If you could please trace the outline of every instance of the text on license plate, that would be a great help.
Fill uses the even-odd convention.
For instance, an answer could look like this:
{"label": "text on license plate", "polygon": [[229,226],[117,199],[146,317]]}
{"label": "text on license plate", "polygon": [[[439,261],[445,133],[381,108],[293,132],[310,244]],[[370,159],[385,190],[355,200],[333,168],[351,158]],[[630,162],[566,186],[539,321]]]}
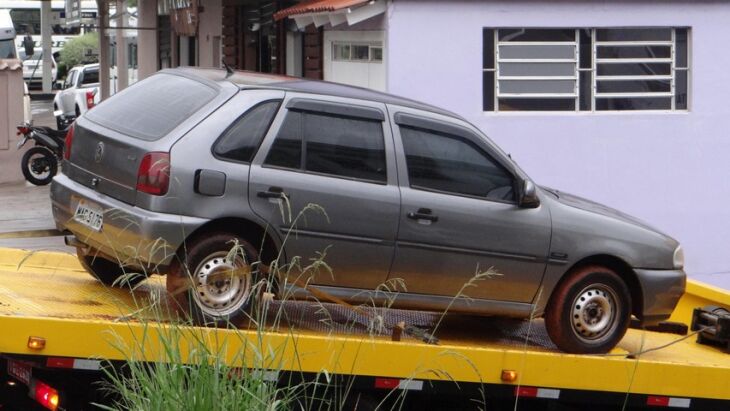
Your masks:
{"label": "text on license plate", "polygon": [[91,228],[96,231],[100,231],[103,224],[103,212],[101,209],[83,201],[80,201],[77,206],[74,217],[75,220]]}
{"label": "text on license plate", "polygon": [[32,372],[32,367],[28,364],[19,361],[13,360],[8,360],[7,364],[7,368],[8,374],[12,376],[27,385],[29,385],[31,380]]}

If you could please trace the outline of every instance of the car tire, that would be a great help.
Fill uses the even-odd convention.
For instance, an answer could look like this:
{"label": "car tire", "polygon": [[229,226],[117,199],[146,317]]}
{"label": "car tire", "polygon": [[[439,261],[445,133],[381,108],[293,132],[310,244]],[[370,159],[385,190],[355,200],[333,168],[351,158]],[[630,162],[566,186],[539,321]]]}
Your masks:
{"label": "car tire", "polygon": [[[54,154],[47,148],[39,146],[34,146],[27,150],[22,157],[21,162],[22,172],[27,181],[37,186],[41,186],[49,184],[57,172],[58,162]],[[43,172],[39,168],[39,162],[42,162]]]}
{"label": "car tire", "polygon": [[82,248],[77,248],[77,256],[79,261],[82,266],[90,275],[106,285],[112,287],[133,288],[147,277],[142,274],[126,268],[117,263],[102,257],[86,252]]}
{"label": "car tire", "polygon": [[588,354],[605,353],[612,349],[625,335],[630,320],[631,306],[631,297],[625,282],[611,269],[596,265],[591,265],[578,268],[567,275],[554,290],[545,311],[545,323],[549,336],[559,349],[567,353]]}
{"label": "car tire", "polygon": [[78,105],[76,105],[75,108],[75,114],[76,118],[80,117],[81,113],[80,109]]}
{"label": "car tire", "polygon": [[[169,296],[178,312],[183,318],[187,318],[197,325],[211,325],[219,327],[233,326],[237,327],[247,320],[251,318],[250,307],[256,307],[259,300],[256,290],[259,274],[257,269],[258,253],[250,243],[237,235],[219,232],[198,236],[187,243],[187,249],[178,254],[170,267],[166,283]],[[242,269],[243,276],[234,275],[232,269]],[[236,242],[240,248],[234,250]]]}

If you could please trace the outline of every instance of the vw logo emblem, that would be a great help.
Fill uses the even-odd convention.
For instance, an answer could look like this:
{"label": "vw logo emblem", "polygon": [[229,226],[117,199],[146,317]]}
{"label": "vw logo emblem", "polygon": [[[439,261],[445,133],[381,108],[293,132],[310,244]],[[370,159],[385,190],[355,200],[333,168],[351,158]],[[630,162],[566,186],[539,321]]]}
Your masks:
{"label": "vw logo emblem", "polygon": [[105,146],[103,142],[99,142],[96,147],[94,158],[94,159],[96,163],[100,163],[103,157],[104,153]]}

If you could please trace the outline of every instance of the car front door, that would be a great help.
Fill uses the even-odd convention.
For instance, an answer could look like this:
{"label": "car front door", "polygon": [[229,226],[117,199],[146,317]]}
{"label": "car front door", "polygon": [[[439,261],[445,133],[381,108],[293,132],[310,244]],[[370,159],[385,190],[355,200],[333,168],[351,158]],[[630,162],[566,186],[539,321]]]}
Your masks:
{"label": "car front door", "polygon": [[[409,293],[454,297],[460,293],[472,298],[516,302],[530,302],[537,292],[545,269],[551,231],[549,212],[545,207],[521,208],[517,205],[515,189],[520,180],[507,159],[502,156],[483,138],[465,125],[446,118],[439,120],[400,112],[394,116],[402,201],[402,206],[395,258],[390,278],[403,278]],[[495,275],[485,275],[491,267]],[[465,287],[474,277],[473,286]]]}
{"label": "car front door", "polygon": [[[319,270],[307,272],[315,276],[310,282],[320,285],[342,287],[350,289],[373,289],[386,280],[392,261],[400,207],[400,197],[397,182],[392,134],[385,120],[385,105],[340,99],[318,100],[289,94],[251,166],[249,189],[249,200],[253,210],[283,237],[287,262],[300,259],[300,266],[307,266],[322,256],[331,273],[322,265]],[[302,271],[296,269],[291,272],[297,275]]]}

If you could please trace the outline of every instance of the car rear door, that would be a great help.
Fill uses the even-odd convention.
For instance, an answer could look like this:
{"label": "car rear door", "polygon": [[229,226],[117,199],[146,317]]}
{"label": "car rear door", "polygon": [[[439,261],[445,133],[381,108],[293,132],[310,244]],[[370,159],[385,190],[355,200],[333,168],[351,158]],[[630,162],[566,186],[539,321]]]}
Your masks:
{"label": "car rear door", "polygon": [[392,260],[400,206],[391,132],[386,119],[384,105],[370,102],[287,93],[287,98],[269,133],[250,168],[249,201],[254,211],[282,236],[287,260],[301,259],[301,266],[307,266],[321,255],[333,272],[323,268],[310,274],[315,275],[312,283],[355,289],[373,289],[386,280]]}
{"label": "car rear door", "polygon": [[[531,209],[517,207],[515,191],[519,178],[506,160],[484,139],[464,125],[444,117],[440,120],[402,111],[394,115],[395,141],[401,186],[402,204],[395,259],[390,278],[404,278],[408,292],[454,297],[461,291],[471,298],[530,303],[538,289],[545,269],[551,231],[549,211],[543,206]],[[478,274],[491,268],[496,271],[496,275],[476,281],[472,287],[462,288]]]}
{"label": "car rear door", "polygon": [[60,91],[60,100],[62,107],[59,108],[66,114],[74,114],[75,87],[77,78],[80,69],[74,68],[69,71],[64,85],[63,90]]}

